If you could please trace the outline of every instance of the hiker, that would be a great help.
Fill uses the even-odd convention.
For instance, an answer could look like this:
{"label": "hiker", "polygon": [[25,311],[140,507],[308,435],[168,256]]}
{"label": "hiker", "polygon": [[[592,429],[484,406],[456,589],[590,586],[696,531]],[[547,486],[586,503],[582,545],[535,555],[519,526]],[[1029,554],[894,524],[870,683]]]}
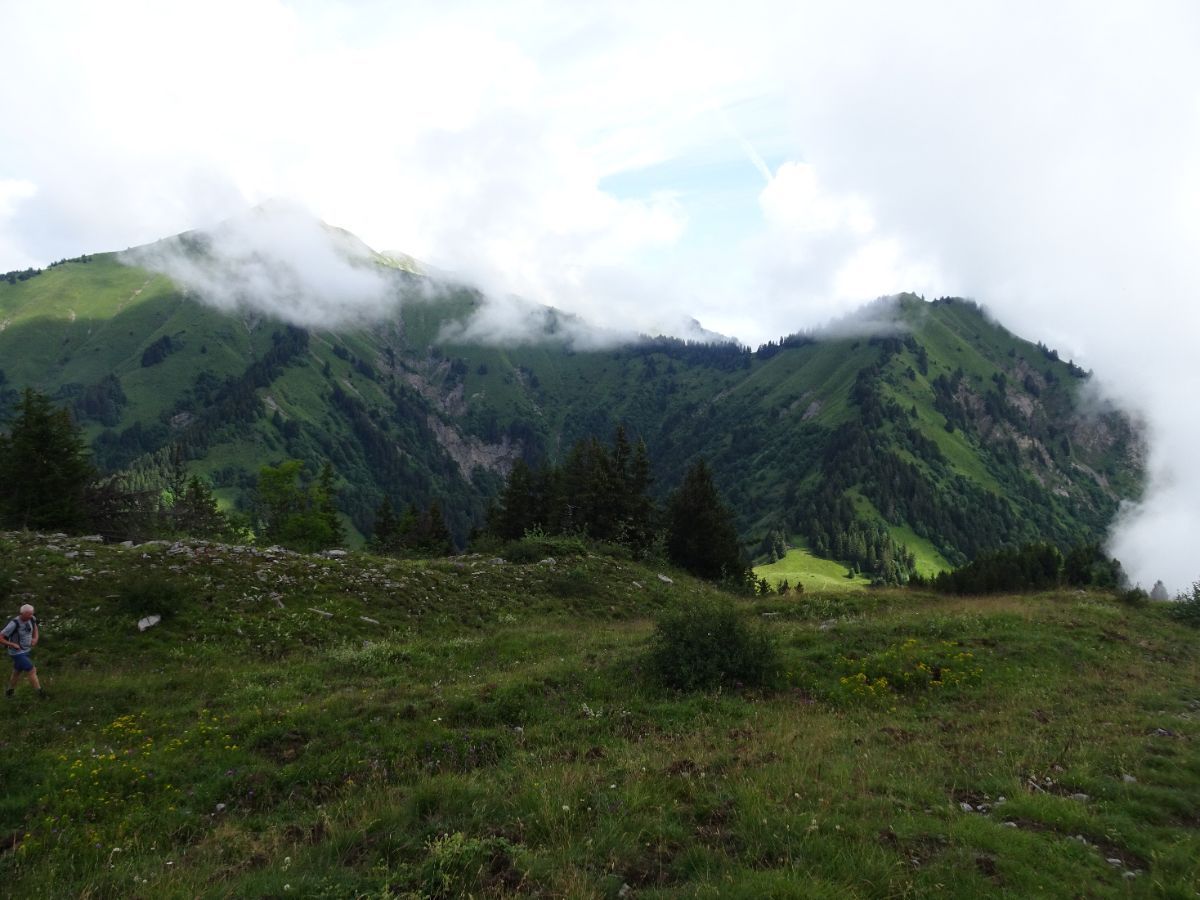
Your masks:
{"label": "hiker", "polygon": [[21,674],[27,672],[32,684],[42,699],[46,696],[38,678],[36,669],[29,655],[32,648],[37,645],[39,638],[39,630],[32,605],[26,604],[20,608],[19,615],[11,619],[0,632],[0,643],[7,647],[13,663],[13,671],[9,685],[5,692],[6,697],[11,697]]}

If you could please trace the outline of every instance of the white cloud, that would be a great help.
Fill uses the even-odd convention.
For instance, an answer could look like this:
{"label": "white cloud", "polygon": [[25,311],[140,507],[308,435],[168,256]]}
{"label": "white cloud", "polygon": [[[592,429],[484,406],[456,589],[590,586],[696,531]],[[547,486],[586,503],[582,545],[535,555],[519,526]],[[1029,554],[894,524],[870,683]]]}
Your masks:
{"label": "white cloud", "polygon": [[122,254],[125,261],[165,274],[208,304],[231,313],[251,312],[307,327],[332,328],[377,322],[395,313],[401,299],[401,282],[380,269],[371,250],[351,235],[327,227],[303,208],[277,202],[261,206],[200,233],[161,241]]}

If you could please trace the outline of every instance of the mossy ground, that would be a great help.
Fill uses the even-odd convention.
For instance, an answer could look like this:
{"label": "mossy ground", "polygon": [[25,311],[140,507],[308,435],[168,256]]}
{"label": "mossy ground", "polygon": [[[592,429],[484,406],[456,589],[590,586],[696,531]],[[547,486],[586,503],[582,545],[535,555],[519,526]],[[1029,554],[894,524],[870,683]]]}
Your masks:
{"label": "mossy ground", "polygon": [[[45,635],[35,657],[52,698],[39,703],[24,684],[4,707],[0,874],[10,896],[165,897],[605,896],[838,897],[915,896],[1194,896],[1200,877],[1199,651],[1195,631],[1171,621],[1161,605],[1126,606],[1107,596],[1075,593],[963,599],[877,591],[765,598],[745,605],[780,640],[788,685],[774,693],[672,693],[650,683],[644,657],[656,612],[710,588],[680,575],[601,555],[559,554],[552,563],[504,564],[481,557],[412,563],[355,555],[343,560],[198,545],[116,548],[59,538],[0,535],[0,563],[13,611],[26,593],[37,604]],[[147,611],[165,615],[161,625],[139,634],[134,622]]]}

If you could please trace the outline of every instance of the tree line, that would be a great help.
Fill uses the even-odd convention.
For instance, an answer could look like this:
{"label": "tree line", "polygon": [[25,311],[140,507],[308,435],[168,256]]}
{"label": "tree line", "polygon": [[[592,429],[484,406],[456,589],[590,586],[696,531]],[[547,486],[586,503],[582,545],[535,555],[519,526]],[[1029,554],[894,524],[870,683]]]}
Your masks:
{"label": "tree line", "polygon": [[648,494],[652,483],[648,453],[643,441],[632,444],[623,425],[617,425],[610,448],[593,437],[576,442],[560,465],[547,464],[534,468],[521,461],[516,462],[502,491],[488,512],[485,533],[502,540],[516,540],[531,532],[559,535],[576,535],[625,546],[639,558],[660,549],[673,563],[701,577],[744,585],[751,573],[736,533],[732,512],[719,495],[710,469],[703,459],[695,461],[661,509]]}

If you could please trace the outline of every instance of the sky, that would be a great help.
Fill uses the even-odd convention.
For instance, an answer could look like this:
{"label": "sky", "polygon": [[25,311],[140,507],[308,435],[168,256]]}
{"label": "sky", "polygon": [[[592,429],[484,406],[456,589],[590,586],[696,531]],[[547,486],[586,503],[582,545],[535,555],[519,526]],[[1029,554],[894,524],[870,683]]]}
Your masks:
{"label": "sky", "polygon": [[1200,576],[1200,419],[1195,412],[1200,373],[1192,361],[1200,326],[1200,7],[1186,2],[705,3],[371,2],[0,2],[0,271],[99,250],[120,249],[217,222],[271,199],[295,203],[380,250],[401,252],[478,284],[495,298],[521,297],[579,314],[605,327],[689,334],[695,323],[752,344],[823,323],[877,296],[902,290],[974,297],[1013,330],[1095,370],[1102,392],[1146,423],[1151,487],[1145,503],[1127,511],[1111,545],[1139,581],[1181,589]]}

